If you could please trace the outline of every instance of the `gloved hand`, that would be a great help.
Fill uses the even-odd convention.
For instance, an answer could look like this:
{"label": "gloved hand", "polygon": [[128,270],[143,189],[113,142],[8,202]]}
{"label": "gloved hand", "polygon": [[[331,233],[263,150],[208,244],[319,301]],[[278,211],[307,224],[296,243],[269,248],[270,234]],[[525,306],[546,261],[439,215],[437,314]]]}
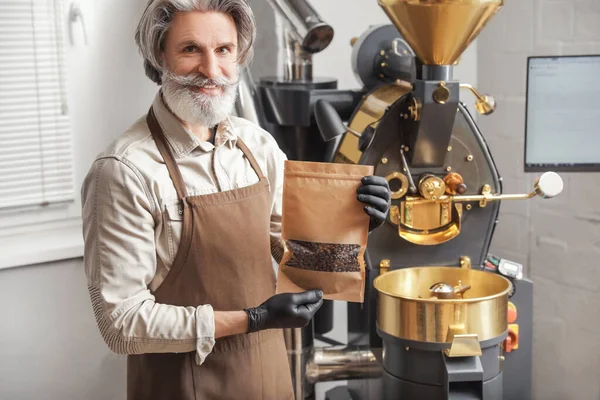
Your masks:
{"label": "gloved hand", "polygon": [[323,293],[319,290],[312,290],[301,293],[284,293],[273,296],[257,307],[245,309],[248,315],[248,333],[267,329],[288,328],[300,328],[307,325],[321,306]]}
{"label": "gloved hand", "polygon": [[362,179],[362,184],[357,191],[357,200],[366,205],[365,210],[366,214],[370,216],[369,232],[382,225],[385,221],[391,204],[391,192],[388,183],[385,178],[378,176],[368,176],[363,178]]}

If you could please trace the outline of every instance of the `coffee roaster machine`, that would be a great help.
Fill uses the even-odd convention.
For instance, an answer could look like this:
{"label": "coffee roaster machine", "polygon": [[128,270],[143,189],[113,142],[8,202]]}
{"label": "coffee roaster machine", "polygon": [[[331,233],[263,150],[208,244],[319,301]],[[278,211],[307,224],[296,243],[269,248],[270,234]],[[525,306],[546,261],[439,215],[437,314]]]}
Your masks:
{"label": "coffee roaster machine", "polygon": [[[475,99],[475,108],[482,118],[495,111],[495,101],[468,84],[453,80],[453,70],[461,55],[503,4],[503,0],[380,0],[374,5],[382,8],[393,24],[372,27],[353,40],[352,68],[363,87],[359,90],[338,90],[336,79],[312,77],[312,55],[326,49],[335,32],[305,0],[268,0],[285,21],[283,37],[287,56],[282,77],[263,77],[256,82],[247,78],[240,92],[239,110],[248,118],[254,118],[273,134],[290,159],[374,165],[376,174],[387,178],[394,195],[387,223],[369,235],[364,304],[348,303],[348,344],[334,343],[324,335],[332,329],[332,303],[325,305],[308,328],[285,331],[297,400],[315,398],[315,383],[329,381],[348,381],[326,393],[327,400],[388,399],[446,399],[525,400],[531,397],[532,301],[533,283],[524,277],[522,265],[488,254],[501,202],[554,197],[564,189],[560,176],[548,171],[533,183],[530,194],[502,194],[502,179],[483,136],[463,100]],[[315,338],[330,345],[323,347],[315,346]]]}

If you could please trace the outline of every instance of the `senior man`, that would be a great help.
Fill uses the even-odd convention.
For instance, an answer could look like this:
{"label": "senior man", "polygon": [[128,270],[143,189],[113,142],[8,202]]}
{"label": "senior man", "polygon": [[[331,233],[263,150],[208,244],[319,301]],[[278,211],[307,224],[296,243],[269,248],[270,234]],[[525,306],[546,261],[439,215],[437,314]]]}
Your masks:
{"label": "senior man", "polygon": [[[229,115],[236,98],[239,69],[251,61],[256,27],[251,9],[245,0],[154,0],[149,2],[136,31],[136,41],[143,57],[147,76],[161,86],[148,113],[136,122],[94,161],[82,188],[86,272],[92,304],[100,332],[112,351],[128,355],[127,391],[129,400],[248,399],[288,399],[293,397],[289,367],[281,329],[306,326],[323,301],[319,290],[275,295],[276,278],[271,259],[271,242],[278,243],[280,232],[284,155],[268,132],[246,120]],[[371,230],[382,224],[388,211],[390,196],[386,181],[376,177],[366,177],[357,194],[371,218]]]}

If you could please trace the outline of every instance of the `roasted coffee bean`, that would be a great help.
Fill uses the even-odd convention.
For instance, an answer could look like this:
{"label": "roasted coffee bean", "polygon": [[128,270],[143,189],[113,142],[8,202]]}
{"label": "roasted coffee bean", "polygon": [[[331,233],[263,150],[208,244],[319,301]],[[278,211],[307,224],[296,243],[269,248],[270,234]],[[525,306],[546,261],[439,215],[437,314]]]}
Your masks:
{"label": "roasted coffee bean", "polygon": [[338,244],[320,243],[291,240],[286,241],[287,248],[292,254],[291,258],[285,263],[287,266],[309,270],[328,272],[360,272],[360,264],[358,259],[361,248],[361,245],[347,244]]}

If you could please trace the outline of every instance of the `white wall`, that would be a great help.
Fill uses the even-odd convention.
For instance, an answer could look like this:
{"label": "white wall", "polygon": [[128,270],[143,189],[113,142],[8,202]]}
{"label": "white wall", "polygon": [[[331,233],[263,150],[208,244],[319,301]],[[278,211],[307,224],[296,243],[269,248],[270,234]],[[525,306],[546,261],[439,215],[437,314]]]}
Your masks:
{"label": "white wall", "polygon": [[[125,398],[125,358],[110,353],[98,333],[88,295],[81,259],[73,260],[0,271],[0,313],[4,320],[0,334],[0,399],[21,400],[121,400]],[[74,137],[76,194],[95,156],[136,119],[146,111],[157,87],[144,77],[142,66],[133,39],[135,26],[146,0],[80,0],[88,32],[89,45],[85,48],[79,25],[75,27],[75,45],[68,47],[68,69],[69,101]],[[80,208],[79,197],[75,206]],[[37,243],[27,243],[29,247]]]}
{"label": "white wall", "polygon": [[0,271],[0,314],[4,317],[0,334],[0,398],[10,400],[124,400],[126,371],[123,358],[109,352],[98,333],[88,298],[85,279],[80,259],[62,262]]}
{"label": "white wall", "polygon": [[145,77],[141,60],[134,42],[134,32],[146,0],[125,1],[119,0],[80,0],[85,19],[89,38],[88,46],[84,45],[79,25],[73,26],[76,36],[75,45],[70,47],[68,52],[70,105],[73,121],[76,173],[76,185],[79,187],[95,156],[142,115],[147,111],[153,99],[158,87]]}
{"label": "white wall", "polygon": [[[600,210],[597,199],[600,194],[600,173],[562,173],[566,189],[559,197],[549,200],[533,199],[527,202],[506,202],[502,205],[500,219],[492,245],[496,254],[522,262],[526,266],[526,275],[534,281],[533,374],[534,399],[542,400],[596,400],[600,398],[600,324],[597,317],[600,306],[600,294],[597,283],[600,279],[598,260],[600,256]],[[596,54],[600,51],[600,2],[596,0],[560,1],[523,0],[507,2],[479,38],[479,83],[496,97],[498,104],[497,113],[480,118],[480,126],[505,181],[505,193],[529,191],[538,174],[524,174],[523,166],[525,111],[526,58],[531,55]]]}

